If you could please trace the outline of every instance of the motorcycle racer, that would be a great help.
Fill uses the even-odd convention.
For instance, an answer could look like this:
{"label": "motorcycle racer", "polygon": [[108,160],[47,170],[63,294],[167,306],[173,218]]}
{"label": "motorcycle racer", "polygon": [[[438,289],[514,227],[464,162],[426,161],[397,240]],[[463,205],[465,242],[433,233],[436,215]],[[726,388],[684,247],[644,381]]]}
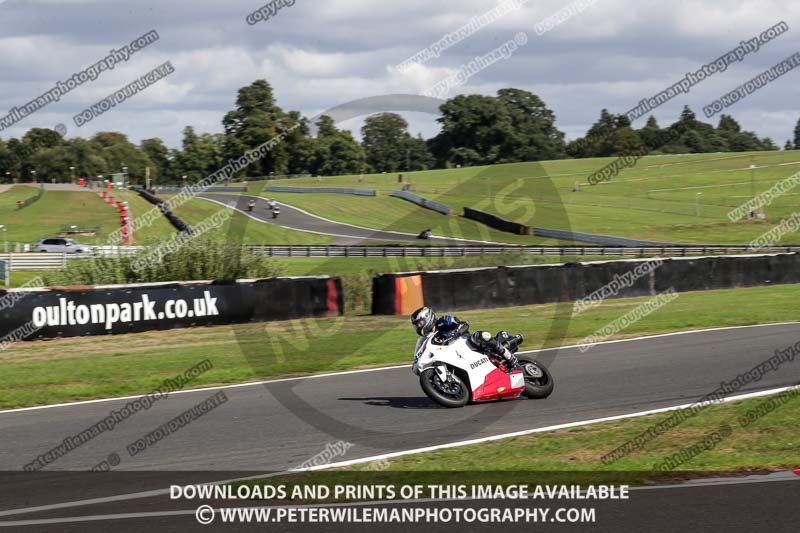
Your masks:
{"label": "motorcycle racer", "polygon": [[[430,307],[422,307],[414,312],[411,317],[411,321],[417,333],[422,337],[418,340],[415,352],[419,349],[420,345],[430,333],[436,333],[432,341],[437,344],[446,344],[453,340],[469,333],[469,323],[461,320],[449,313],[437,319],[435,312]],[[469,336],[469,342],[476,350],[486,355],[494,355],[503,359],[508,370],[516,367],[518,362],[513,352],[522,341],[522,336],[511,337],[506,331],[500,331],[494,338],[489,331],[476,331]]]}

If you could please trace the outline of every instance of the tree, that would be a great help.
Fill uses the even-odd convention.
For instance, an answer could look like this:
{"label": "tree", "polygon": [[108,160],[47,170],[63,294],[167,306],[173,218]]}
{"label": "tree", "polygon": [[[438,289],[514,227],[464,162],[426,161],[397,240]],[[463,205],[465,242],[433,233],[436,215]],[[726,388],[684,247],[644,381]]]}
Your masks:
{"label": "tree", "polygon": [[144,184],[145,167],[153,165],[148,156],[129,141],[126,135],[116,132],[99,132],[93,136],[89,142],[96,152],[106,163],[106,174],[115,174],[123,172],[123,167],[127,167],[128,178],[132,184]]}
{"label": "tree", "polygon": [[794,131],[794,138],[793,142],[794,146],[794,149],[800,149],[800,119],[798,119]]}
{"label": "tree", "polygon": [[704,152],[703,148],[704,148],[703,140],[698,132],[694,130],[689,130],[681,139],[683,145],[687,147],[689,152],[694,153],[700,153]]}
{"label": "tree", "polygon": [[82,138],[77,137],[68,140],[69,149],[73,158],[74,173],[76,177],[93,178],[99,175],[106,175],[109,171],[108,163],[92,143]]}
{"label": "tree", "polygon": [[4,142],[0,138],[0,183],[8,183],[13,179],[11,172],[15,164],[15,159],[11,151]]}
{"label": "tree", "polygon": [[151,170],[151,176],[154,180],[158,180],[164,182],[173,181],[175,177],[172,171],[172,162],[170,159],[170,151],[160,138],[142,139],[140,148],[148,157],[154,166]]}
{"label": "tree", "polygon": [[69,167],[75,165],[75,159],[66,146],[58,146],[50,148],[42,148],[35,152],[31,159],[31,163],[37,174],[37,180],[45,182],[69,182],[71,173]]}
{"label": "tree", "polygon": [[696,114],[692,111],[688,105],[684,105],[683,109],[677,122],[685,126],[687,130],[696,129],[697,122],[696,118]]}
{"label": "tree", "polygon": [[[575,157],[604,157],[621,155],[638,154],[646,147],[637,131],[631,128],[629,119],[624,115],[614,115],[602,108],[600,118],[590,127],[585,137],[572,142],[567,146],[567,153]],[[655,137],[651,140],[654,144],[659,141],[655,133]],[[654,118],[653,121],[648,120],[648,124],[655,123]],[[656,123],[656,132],[659,132]]]}
{"label": "tree", "polygon": [[[246,151],[254,149],[276,137],[279,133],[290,125],[285,113],[275,102],[271,85],[264,79],[253,82],[248,86],[239,89],[235,109],[227,113],[223,119],[225,135],[225,159],[233,159],[241,157]],[[257,162],[252,164],[249,171],[253,175],[267,175],[272,172],[283,173],[288,169],[288,149],[282,141]]]}
{"label": "tree", "polygon": [[646,122],[645,126],[637,132],[644,146],[652,150],[659,150],[665,143],[665,133],[660,127],[655,117],[651,115]]}
{"label": "tree", "polygon": [[175,154],[174,171],[178,177],[185,175],[190,182],[200,181],[217,170],[223,165],[224,138],[218,135],[204,134],[198,135],[192,126],[186,126],[183,131],[182,150]]}
{"label": "tree", "polygon": [[23,137],[22,141],[30,147],[33,152],[43,149],[47,149],[62,145],[65,141],[58,133],[51,129],[43,128],[31,128]]}
{"label": "tree", "polygon": [[786,150],[793,150],[794,148],[792,141],[788,140],[787,140],[785,144],[783,149]]}
{"label": "tree", "polygon": [[7,144],[7,148],[11,152],[12,160],[12,165],[11,169],[12,175],[21,181],[32,181],[30,172],[33,168],[30,163],[30,159],[33,154],[33,150],[30,145],[15,138],[10,138]]}
{"label": "tree", "polygon": [[416,138],[407,134],[407,136],[404,141],[406,146],[407,160],[405,167],[407,171],[412,171],[427,170],[435,167],[435,160],[429,150],[427,143],[419,133]]}
{"label": "tree", "polygon": [[483,164],[483,157],[477,151],[470,148],[462,147],[451,149],[450,156],[450,160],[453,164],[461,166],[475,166]]}
{"label": "tree", "polygon": [[91,138],[90,142],[97,147],[101,149],[110,147],[119,144],[129,144],[128,137],[124,134],[117,132],[99,132]]}
{"label": "tree", "polygon": [[310,163],[310,171],[317,175],[332,175],[355,174],[361,171],[365,163],[366,156],[364,148],[353,138],[350,132],[337,129],[332,118],[323,114],[316,123],[317,137],[312,141],[313,153]]}
{"label": "tree", "polygon": [[603,108],[599,119],[591,126],[586,135],[588,137],[596,139],[602,139],[610,135],[617,127],[617,121],[615,116],[610,113],[607,109]]}
{"label": "tree", "polygon": [[405,140],[408,135],[407,131],[408,123],[399,115],[395,113],[380,113],[367,118],[361,130],[362,134],[362,144],[366,152],[366,160],[373,172],[394,172],[404,169],[407,156],[405,148]]}
{"label": "tree", "polygon": [[753,132],[739,132],[731,137],[729,142],[730,150],[735,152],[746,151],[755,151],[763,149],[762,144],[758,137]]}
{"label": "tree", "polygon": [[730,115],[722,114],[718,123],[717,130],[727,132],[733,133],[737,133],[741,131],[741,128],[738,122],[734,119]]}
{"label": "tree", "polygon": [[439,166],[445,166],[447,162],[462,164],[456,161],[470,161],[474,164],[487,164],[538,160],[563,157],[565,146],[563,133],[555,128],[555,116],[535,94],[516,89],[501,89],[496,97],[477,95],[459,95],[445,102],[440,108],[442,115],[438,120],[442,125],[442,131],[429,143]]}
{"label": "tree", "polygon": [[762,150],[771,151],[779,150],[779,148],[770,137],[763,137],[765,138],[761,139]]}
{"label": "tree", "polygon": [[563,157],[565,152],[564,134],[555,127],[555,115],[553,111],[547,108],[542,100],[534,94],[520,89],[507,88],[497,91],[497,101],[510,119],[510,130],[502,140],[499,158],[500,162],[534,161],[538,160],[555,159]]}

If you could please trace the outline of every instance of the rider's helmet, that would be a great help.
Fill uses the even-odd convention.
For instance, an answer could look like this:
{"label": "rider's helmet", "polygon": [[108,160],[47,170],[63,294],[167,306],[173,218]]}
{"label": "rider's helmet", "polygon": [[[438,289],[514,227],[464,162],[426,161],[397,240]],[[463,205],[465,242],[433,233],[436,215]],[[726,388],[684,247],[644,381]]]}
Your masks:
{"label": "rider's helmet", "polygon": [[422,307],[414,312],[411,317],[411,322],[414,326],[418,335],[422,336],[427,335],[433,331],[436,320],[436,316],[433,310],[428,307]]}

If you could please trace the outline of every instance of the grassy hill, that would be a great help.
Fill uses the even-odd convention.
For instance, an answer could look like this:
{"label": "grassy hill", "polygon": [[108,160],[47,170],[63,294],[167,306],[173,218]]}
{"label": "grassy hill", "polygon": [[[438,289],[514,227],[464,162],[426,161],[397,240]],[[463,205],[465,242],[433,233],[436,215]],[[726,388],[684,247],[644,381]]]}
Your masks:
{"label": "grassy hill", "polygon": [[[764,209],[768,222],[728,221],[727,213],[751,198],[751,174],[750,165],[754,165],[752,190],[756,195],[800,170],[800,150],[769,152],[646,156],[632,168],[624,169],[608,183],[592,186],[586,181],[589,175],[615,160],[608,158],[551,161],[404,173],[404,183],[413,183],[416,194],[447,203],[459,210],[466,206],[486,210],[519,222],[539,226],[652,240],[694,243],[748,243],[800,208],[800,187],[785,194]],[[331,219],[375,228],[408,231],[426,226],[443,235],[470,236],[473,231],[493,233],[420,208],[402,200],[381,196],[376,198],[318,194],[260,193]],[[376,189],[383,194],[400,187],[395,173],[362,176],[344,176],[271,181],[275,185],[359,187]],[[502,233],[506,241],[536,243],[536,238],[524,238]],[[266,181],[248,183],[251,192],[261,191]],[[782,239],[783,243],[799,243],[800,236],[789,234]],[[577,183],[580,191],[572,192]]]}
{"label": "grassy hill", "polygon": [[[458,213],[466,206],[481,209],[529,225],[651,240],[692,243],[748,243],[800,208],[800,187],[789,191],[764,209],[767,221],[729,221],[726,213],[800,170],[800,151],[645,156],[633,168],[624,169],[608,183],[590,186],[586,177],[615,160],[611,158],[551,161],[404,173],[404,183],[413,183],[415,193],[450,204]],[[385,194],[400,187],[396,174],[374,174],[362,176],[344,176],[271,181],[276,185],[360,187],[378,189],[379,197],[316,194],[262,193],[265,181],[249,182],[249,192],[271,197],[330,219],[360,226],[414,233],[430,227],[436,235],[524,244],[555,244],[553,241],[504,233],[456,216],[447,217]],[[85,243],[101,243],[118,225],[117,212],[98,199],[93,192],[47,191],[41,200],[20,211],[15,201],[33,196],[35,189],[17,185],[0,195],[0,224],[7,224],[9,241],[31,242],[56,233],[63,224],[101,225],[100,236],[78,238]],[[278,228],[237,215],[225,227],[212,231],[212,237],[225,240],[232,223],[244,228],[244,242],[280,244],[325,244],[332,238]],[[193,225],[210,216],[217,209],[216,205],[194,199],[178,209],[177,214]],[[136,232],[136,243],[145,244],[169,238],[175,232],[162,216],[151,226]],[[153,207],[132,192],[127,197],[135,217]],[[800,243],[799,236],[790,232],[780,241],[785,244]]]}
{"label": "grassy hill", "polygon": [[[109,234],[119,228],[119,216],[117,210],[98,197],[94,191],[80,191],[46,190],[40,200],[20,210],[16,202],[34,196],[37,192],[36,188],[23,185],[18,185],[0,194],[0,224],[7,224],[9,242],[32,243],[42,238],[56,236],[63,225],[75,225],[83,227],[100,227],[100,232],[95,236],[75,236],[76,240],[89,244],[104,244]],[[172,226],[162,217],[151,226],[140,230],[136,235],[137,241],[150,242],[166,238],[174,233]],[[151,208],[151,205],[133,193],[119,192],[119,197],[128,202],[132,213],[136,216]]]}

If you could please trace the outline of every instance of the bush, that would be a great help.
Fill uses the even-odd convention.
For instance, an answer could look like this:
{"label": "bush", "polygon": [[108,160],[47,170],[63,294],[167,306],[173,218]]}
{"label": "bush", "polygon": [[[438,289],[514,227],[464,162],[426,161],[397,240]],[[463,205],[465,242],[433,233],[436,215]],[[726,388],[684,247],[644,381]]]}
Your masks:
{"label": "bush", "polygon": [[[133,255],[121,256],[107,256],[90,259],[70,260],[65,270],[44,275],[45,283],[49,285],[88,285],[201,280],[274,277],[283,274],[283,268],[272,260],[256,256],[243,249],[240,245],[210,242],[202,239],[195,239],[184,244],[174,252],[165,255],[158,260],[153,254],[154,247]],[[147,260],[147,267],[137,268],[142,260]]]}

